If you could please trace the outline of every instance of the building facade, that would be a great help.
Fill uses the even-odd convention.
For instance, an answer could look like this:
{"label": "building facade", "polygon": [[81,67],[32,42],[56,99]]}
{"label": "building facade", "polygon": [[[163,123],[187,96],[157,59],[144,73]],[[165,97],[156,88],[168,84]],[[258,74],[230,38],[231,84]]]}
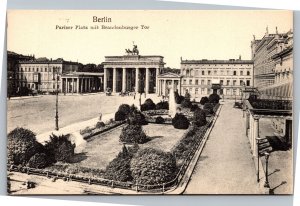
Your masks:
{"label": "building facade", "polygon": [[89,72],[73,72],[71,73],[67,73],[62,75],[61,78],[62,92],[67,93],[83,93],[98,92],[103,91],[103,73]]}
{"label": "building facade", "polygon": [[17,85],[16,80],[18,77],[18,75],[19,61],[33,60],[35,56],[31,55],[25,55],[14,53],[16,52],[7,51],[7,88],[8,96],[11,96],[16,94],[17,90]]}
{"label": "building facade", "polygon": [[[267,88],[271,87],[278,82],[279,75],[276,72],[276,60],[274,56],[283,50],[286,46],[286,42],[293,37],[292,31],[285,33],[279,33],[276,27],[276,33],[270,34],[267,27],[265,34],[262,39],[255,39],[255,35],[251,43],[252,57],[254,65],[254,85],[261,93],[266,94],[269,89]],[[275,96],[279,96],[278,92],[272,93],[273,94],[267,93],[270,95]]]}
{"label": "building facade", "polygon": [[60,58],[55,60],[44,58],[33,59],[35,60],[23,61],[19,61],[19,66],[17,72],[17,87],[19,88],[26,87],[32,90],[36,90],[40,92],[55,92],[57,88],[60,93],[62,90],[61,75],[67,73],[76,72],[78,69],[78,63],[74,62],[66,61]]}
{"label": "building facade", "polygon": [[178,74],[170,72],[168,72],[160,74],[157,76],[158,80],[158,92],[157,90],[159,96],[168,96],[171,88],[176,92],[177,91],[181,96],[181,82],[182,76]]}
{"label": "building facade", "polygon": [[104,65],[104,78],[103,82],[104,90],[111,89],[113,93],[120,92],[133,92],[133,91],[137,92],[154,93],[158,93],[158,79],[157,77],[164,66],[163,57],[153,55],[143,56],[135,54],[127,54],[129,55],[117,56],[106,56],[105,60],[102,64]]}
{"label": "building facade", "polygon": [[243,88],[253,86],[253,60],[242,60],[241,57],[239,59],[221,60],[209,60],[205,59],[201,60],[181,60],[181,73],[182,77],[181,86],[181,93],[184,94],[188,91],[192,98],[200,98],[204,96],[207,96],[213,93],[212,84],[220,84],[221,88],[218,90],[218,94],[225,98],[234,98],[241,97]]}

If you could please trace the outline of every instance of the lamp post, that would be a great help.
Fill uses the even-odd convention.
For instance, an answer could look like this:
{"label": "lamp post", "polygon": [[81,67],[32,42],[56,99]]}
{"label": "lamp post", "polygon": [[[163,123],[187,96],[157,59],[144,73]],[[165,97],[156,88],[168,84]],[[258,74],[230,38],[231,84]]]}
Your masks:
{"label": "lamp post", "polygon": [[59,67],[55,68],[56,72],[56,105],[55,110],[56,108],[55,115],[55,130],[57,131],[59,130],[58,123],[58,68]]}
{"label": "lamp post", "polygon": [[267,152],[263,153],[265,154],[266,165],[265,174],[265,180],[264,187],[266,188],[270,188],[268,178],[268,162],[270,154]]}
{"label": "lamp post", "polygon": [[263,139],[258,137],[256,138],[257,150],[257,182],[259,182],[260,181],[259,176],[260,176],[259,171],[259,160],[260,156],[259,151],[259,146],[260,140],[261,140]]}

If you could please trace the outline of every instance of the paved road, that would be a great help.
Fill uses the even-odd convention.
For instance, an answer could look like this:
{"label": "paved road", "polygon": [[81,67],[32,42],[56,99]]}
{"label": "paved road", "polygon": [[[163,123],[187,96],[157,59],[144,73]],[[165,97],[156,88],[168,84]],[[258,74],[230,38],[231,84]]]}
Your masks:
{"label": "paved road", "polygon": [[[87,95],[59,96],[59,128],[64,127],[68,125],[88,120],[98,117],[101,112],[104,115],[114,113],[117,109],[119,105],[123,103],[131,104],[135,103],[138,106],[138,97],[134,101],[134,96],[128,96],[122,97],[118,95],[114,96],[106,96],[102,92],[102,94]],[[55,95],[45,95],[39,98],[33,98],[13,100],[8,100],[7,103],[7,131],[9,132],[18,126],[30,129],[36,133],[39,134],[50,131],[54,129],[55,103]],[[153,101],[159,101],[157,95],[152,94],[146,96],[153,99]],[[144,101],[146,97],[142,96],[142,104]]]}
{"label": "paved road", "polygon": [[256,178],[254,164],[248,143],[248,139],[245,135],[245,128],[244,121],[241,110],[233,108],[233,102],[227,101],[223,106],[215,125],[205,146],[196,166],[189,183],[185,191],[185,194],[259,194],[259,188],[256,182]]}

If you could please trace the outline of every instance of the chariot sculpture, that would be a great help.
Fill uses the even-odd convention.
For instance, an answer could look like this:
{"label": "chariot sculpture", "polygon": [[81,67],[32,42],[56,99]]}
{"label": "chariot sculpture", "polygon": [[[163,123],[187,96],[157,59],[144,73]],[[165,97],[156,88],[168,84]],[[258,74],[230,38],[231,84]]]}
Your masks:
{"label": "chariot sculpture", "polygon": [[132,51],[129,49],[125,49],[125,50],[128,56],[129,55],[139,55],[139,51],[137,47],[137,45],[133,45],[133,47]]}

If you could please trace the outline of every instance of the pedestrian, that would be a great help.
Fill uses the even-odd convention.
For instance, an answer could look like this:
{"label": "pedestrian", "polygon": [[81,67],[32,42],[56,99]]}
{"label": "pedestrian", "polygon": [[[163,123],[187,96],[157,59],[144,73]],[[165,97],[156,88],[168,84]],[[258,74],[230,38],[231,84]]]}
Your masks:
{"label": "pedestrian", "polygon": [[100,113],[99,117],[99,121],[103,120],[102,119],[102,113]]}

